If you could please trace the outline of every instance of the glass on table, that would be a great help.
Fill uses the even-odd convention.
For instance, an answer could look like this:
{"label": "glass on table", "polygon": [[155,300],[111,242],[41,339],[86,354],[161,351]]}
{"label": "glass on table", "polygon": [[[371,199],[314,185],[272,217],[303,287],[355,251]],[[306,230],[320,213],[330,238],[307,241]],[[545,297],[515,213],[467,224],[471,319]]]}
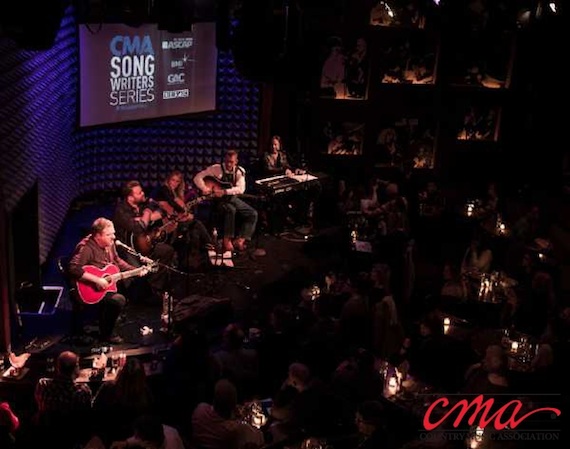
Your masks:
{"label": "glass on table", "polygon": [[111,355],[111,367],[114,372],[116,372],[118,369],[120,365],[120,357],[119,353],[113,352]]}

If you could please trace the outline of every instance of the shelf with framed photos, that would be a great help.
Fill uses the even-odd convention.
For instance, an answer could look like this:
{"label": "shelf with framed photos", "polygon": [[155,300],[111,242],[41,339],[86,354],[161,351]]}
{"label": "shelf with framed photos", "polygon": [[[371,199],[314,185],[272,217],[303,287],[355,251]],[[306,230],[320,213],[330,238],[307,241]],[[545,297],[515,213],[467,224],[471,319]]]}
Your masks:
{"label": "shelf with framed photos", "polygon": [[374,140],[370,157],[376,167],[391,167],[402,168],[405,162],[409,162],[411,168],[421,170],[430,170],[435,168],[436,164],[435,152],[437,139],[439,133],[437,121],[429,114],[413,113],[407,113],[402,115],[379,118],[374,124],[373,128]]}
{"label": "shelf with framed photos", "polygon": [[388,29],[373,29],[370,37],[371,45],[376,56],[373,61],[375,69],[370,82],[372,89],[377,92],[392,85],[407,86],[414,89],[420,86],[432,87],[437,83],[437,69],[439,49],[439,40],[438,35],[424,30]]}
{"label": "shelf with framed photos", "polygon": [[328,36],[323,46],[324,55],[322,62],[319,84],[318,96],[322,99],[349,100],[366,100],[369,74],[368,36],[364,33],[353,33],[348,36],[334,35]]}
{"label": "shelf with framed photos", "polygon": [[[501,128],[506,103],[510,101],[517,40],[516,30],[506,24],[513,16],[480,10],[469,0],[453,3],[450,7],[457,20],[441,24],[437,2],[401,0],[358,0],[358,18],[353,12],[351,20],[333,32],[323,31],[323,46],[321,71],[315,97],[316,102],[314,126],[318,154],[339,158],[360,158],[378,167],[410,167],[416,170],[444,170],[448,161],[455,158],[441,155],[441,151],[479,151],[477,147],[486,147],[492,151],[500,146]],[[350,58],[361,61],[357,70],[348,69]],[[353,53],[361,56],[354,59]]]}

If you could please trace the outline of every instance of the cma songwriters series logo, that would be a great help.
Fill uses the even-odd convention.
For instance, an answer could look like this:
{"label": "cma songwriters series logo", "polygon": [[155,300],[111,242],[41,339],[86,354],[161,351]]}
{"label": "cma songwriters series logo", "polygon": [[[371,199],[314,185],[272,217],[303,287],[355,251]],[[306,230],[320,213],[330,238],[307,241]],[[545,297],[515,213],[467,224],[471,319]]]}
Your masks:
{"label": "cma songwriters series logo", "polygon": [[[423,418],[423,427],[426,432],[421,433],[421,439],[441,438],[451,440],[465,439],[466,435],[460,431],[454,430],[461,426],[469,425],[475,431],[467,435],[471,440],[471,447],[477,447],[477,443],[482,442],[486,436],[492,440],[520,440],[555,441],[559,440],[559,430],[539,430],[533,424],[533,430],[520,431],[521,424],[533,415],[548,413],[552,419],[561,416],[561,410],[554,407],[544,407],[528,410],[520,399],[514,399],[504,404],[498,408],[494,407],[496,401],[492,398],[486,398],[482,395],[478,395],[470,401],[463,399],[459,400],[450,407],[451,403],[447,397],[440,397],[431,404],[426,411]],[[451,429],[443,428],[447,421],[454,418]],[[433,432],[438,430],[443,432]]]}
{"label": "cma songwriters series logo", "polygon": [[133,109],[141,107],[155,99],[155,54],[150,35],[136,36],[114,36],[110,42],[110,51],[112,56],[110,60],[110,83],[111,91],[109,97],[109,105],[122,109]]}

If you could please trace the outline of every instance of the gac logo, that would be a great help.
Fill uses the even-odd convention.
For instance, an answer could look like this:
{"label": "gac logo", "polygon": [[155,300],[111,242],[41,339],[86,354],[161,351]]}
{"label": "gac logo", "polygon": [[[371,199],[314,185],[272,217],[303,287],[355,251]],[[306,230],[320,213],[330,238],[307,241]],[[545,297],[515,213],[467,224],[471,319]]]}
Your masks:
{"label": "gac logo", "polygon": [[168,83],[171,84],[180,84],[185,82],[185,74],[183,73],[179,73],[177,74],[169,74],[167,78]]}

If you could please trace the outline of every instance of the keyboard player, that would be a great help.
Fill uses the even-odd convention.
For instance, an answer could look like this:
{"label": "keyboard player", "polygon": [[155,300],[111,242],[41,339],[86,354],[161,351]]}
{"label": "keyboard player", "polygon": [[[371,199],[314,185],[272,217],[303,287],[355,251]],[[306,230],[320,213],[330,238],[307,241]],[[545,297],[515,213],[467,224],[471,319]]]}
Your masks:
{"label": "keyboard player", "polygon": [[[319,181],[316,179],[311,182],[302,183],[300,189],[292,189],[279,195],[274,195],[272,203],[274,223],[272,225],[274,232],[282,231],[287,225],[307,227],[310,231],[315,227],[314,212],[315,204],[321,192],[321,186]],[[292,178],[296,178],[307,173],[302,168],[295,168],[289,163],[289,159],[283,147],[281,136],[275,135],[271,137],[270,148],[264,153],[263,160],[262,174],[264,178],[269,177],[275,177],[281,175]]]}

